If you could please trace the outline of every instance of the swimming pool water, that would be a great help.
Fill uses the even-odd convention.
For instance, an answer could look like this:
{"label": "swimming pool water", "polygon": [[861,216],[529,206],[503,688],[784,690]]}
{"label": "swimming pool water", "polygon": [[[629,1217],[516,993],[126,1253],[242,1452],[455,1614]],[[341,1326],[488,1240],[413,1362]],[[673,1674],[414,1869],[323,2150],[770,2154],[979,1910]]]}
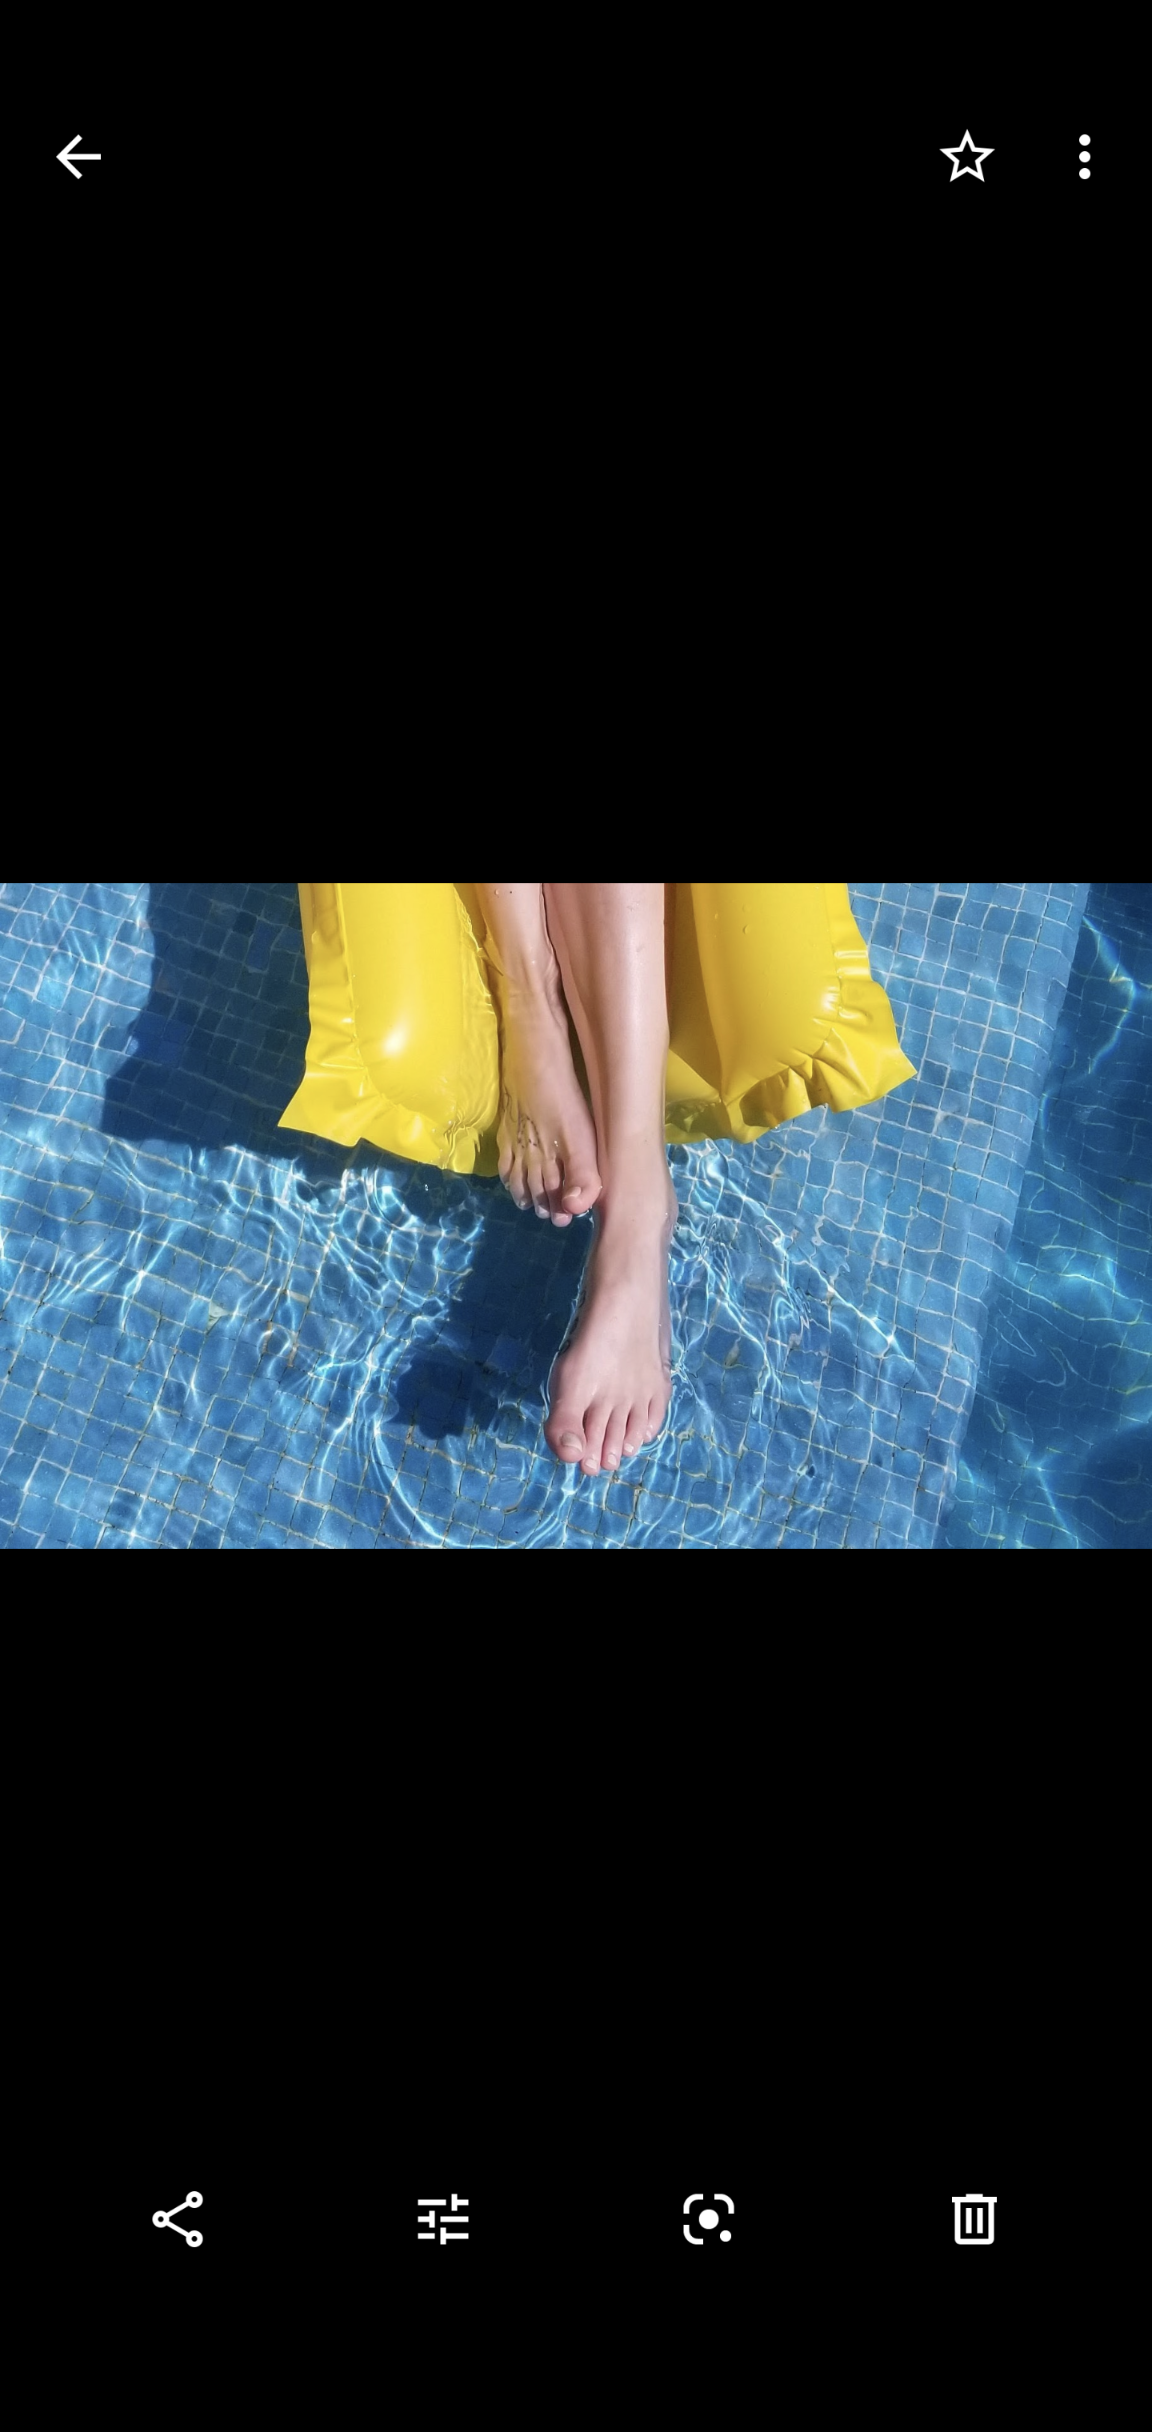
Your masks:
{"label": "swimming pool water", "polygon": [[1147,1549],[1152,1543],[1152,1071],[1152,888],[1146,882],[1110,882],[1092,886],[1004,1271],[993,1304],[984,1362],[959,1466],[957,1499],[944,1536],[951,1549]]}
{"label": "swimming pool water", "polygon": [[574,1306],[588,1229],[557,1233],[516,1212],[499,1187],[279,1132],[276,1118],[300,1078],[307,986],[293,886],[235,884],[5,885],[0,891],[0,1541],[10,1549],[339,1549],[936,1548],[974,1500],[962,1460],[990,1307],[1003,1308],[1005,1261],[1041,1105],[1053,1120],[1051,1065],[1088,891],[1083,884],[854,883],[850,893],[920,1077],[870,1110],[802,1119],[748,1149],[721,1143],[672,1152],[681,1208],[672,1272],[677,1389],[665,1438],[614,1477],[591,1482],[554,1464],[539,1433],[547,1368]]}

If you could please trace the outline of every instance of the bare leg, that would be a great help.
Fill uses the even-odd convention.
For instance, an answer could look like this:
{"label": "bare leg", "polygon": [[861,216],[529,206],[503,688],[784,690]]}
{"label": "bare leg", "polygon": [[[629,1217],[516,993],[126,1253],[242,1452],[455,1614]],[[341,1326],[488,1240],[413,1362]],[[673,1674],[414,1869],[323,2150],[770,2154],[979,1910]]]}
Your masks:
{"label": "bare leg", "polygon": [[515,1202],[562,1227],[592,1206],[601,1188],[593,1121],[573,1065],[559,967],[546,925],[542,882],[475,882],[488,933],[485,946],[497,999],[501,1038],[501,1096],[498,1138],[500,1175]]}
{"label": "bare leg", "polygon": [[596,1236],[590,1257],[584,1307],[573,1343],[556,1363],[546,1437],[559,1459],[579,1463],[588,1476],[613,1468],[663,1426],[671,1389],[667,1262],[676,1205],[665,1152],[665,1085],[668,1048],[663,882],[544,882],[547,926],[558,956],[565,995],[580,1039],[592,1094],[602,1191],[595,1210]]}

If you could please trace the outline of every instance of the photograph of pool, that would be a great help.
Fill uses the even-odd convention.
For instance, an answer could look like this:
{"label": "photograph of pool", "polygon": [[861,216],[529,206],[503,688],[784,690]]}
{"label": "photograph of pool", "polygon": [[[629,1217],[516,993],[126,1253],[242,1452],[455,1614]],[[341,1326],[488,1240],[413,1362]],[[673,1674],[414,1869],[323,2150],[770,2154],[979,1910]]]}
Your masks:
{"label": "photograph of pool", "polygon": [[1152,1543],[1150,1246],[1152,1239],[1152,888],[1145,884],[849,882],[850,900],[917,1077],[850,1115],[818,1109],[747,1145],[713,1141],[669,1151],[680,1209],[671,1262],[675,1392],[665,1434],[611,1477],[559,1468],[540,1435],[548,1368],[577,1300],[588,1223],[560,1231],[521,1215],[498,1184],[276,1128],[303,1072],[309,994],[295,884],[146,883],[0,886],[0,1545],[5,1549],[1094,1549]]}

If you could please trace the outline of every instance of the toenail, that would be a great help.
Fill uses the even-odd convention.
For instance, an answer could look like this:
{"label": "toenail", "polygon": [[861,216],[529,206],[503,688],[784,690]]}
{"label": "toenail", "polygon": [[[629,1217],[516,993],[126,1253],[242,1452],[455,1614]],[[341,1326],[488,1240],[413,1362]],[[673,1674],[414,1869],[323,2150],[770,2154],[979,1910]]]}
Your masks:
{"label": "toenail", "polygon": [[562,1433],[561,1443],[580,1446],[581,1438],[577,1435],[570,1432]]}
{"label": "toenail", "polygon": [[599,1474],[599,1464],[592,1462],[584,1463],[586,1474],[593,1476]]}
{"label": "toenail", "polygon": [[629,1455],[633,1453],[635,1448],[633,1444],[626,1442],[623,1448],[625,1455]]}

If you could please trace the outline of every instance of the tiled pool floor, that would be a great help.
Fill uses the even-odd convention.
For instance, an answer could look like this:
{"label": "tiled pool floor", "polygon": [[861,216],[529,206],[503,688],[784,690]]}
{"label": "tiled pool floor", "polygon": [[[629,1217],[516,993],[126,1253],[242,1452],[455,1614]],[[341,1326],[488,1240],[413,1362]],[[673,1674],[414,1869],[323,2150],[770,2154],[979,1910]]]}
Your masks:
{"label": "tiled pool floor", "polygon": [[981,1375],[960,1464],[957,1501],[945,1534],[949,1549],[1147,1550],[1152,1541],[1152,887],[1143,881],[1092,886],[1002,1281],[995,1296]]}
{"label": "tiled pool floor", "polygon": [[803,1119],[748,1149],[719,1144],[672,1154],[682,1209],[673,1266],[677,1385],[669,1431],[644,1459],[599,1482],[556,1468],[539,1435],[545,1377],[577,1293],[585,1228],[558,1234],[517,1213],[500,1189],[358,1151],[350,1155],[275,1128],[302,1066],[307,994],[294,888],[288,884],[5,885],[0,891],[0,1540],[10,1548],[735,1548],[934,1547],[951,1499],[991,1294],[1004,1259],[1084,906],[1083,884],[856,883],[850,892],[920,1077],[871,1110]]}

